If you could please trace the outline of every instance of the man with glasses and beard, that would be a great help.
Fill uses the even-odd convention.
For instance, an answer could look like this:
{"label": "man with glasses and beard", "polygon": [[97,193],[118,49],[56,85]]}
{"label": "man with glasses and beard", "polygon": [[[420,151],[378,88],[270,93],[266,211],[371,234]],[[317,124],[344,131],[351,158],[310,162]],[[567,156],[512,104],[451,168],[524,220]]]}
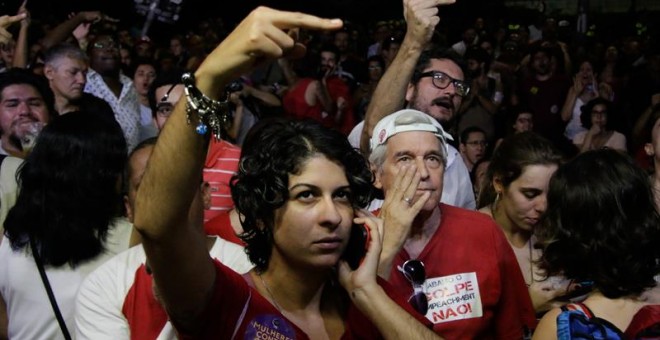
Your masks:
{"label": "man with glasses and beard", "polygon": [[[361,134],[360,148],[365,154],[369,152],[369,140],[375,124],[385,116],[403,108],[406,101],[408,108],[422,111],[447,127],[460,107],[463,99],[470,91],[470,86],[465,81],[463,64],[458,56],[450,50],[427,49],[436,25],[440,20],[437,6],[454,2],[447,0],[426,1],[422,0],[403,0],[404,12],[407,25],[407,31],[398,53],[384,74],[374,92],[363,123],[357,125],[351,134]],[[469,173],[458,152],[453,146],[448,146],[447,163],[444,179],[442,202],[448,204],[468,209],[475,209],[476,205]]]}
{"label": "man with glasses and beard", "polygon": [[371,152],[369,160],[375,175],[375,186],[384,192],[385,200],[379,215],[384,221],[385,232],[379,266],[379,276],[387,280],[402,294],[408,297],[413,307],[433,323],[435,332],[448,339],[520,339],[528,335],[535,325],[534,311],[521,273],[514,255],[503,233],[492,220],[483,214],[439,203],[443,192],[443,180],[447,159],[446,139],[451,138],[437,121],[421,111],[405,109],[387,116],[376,125],[370,142]]}

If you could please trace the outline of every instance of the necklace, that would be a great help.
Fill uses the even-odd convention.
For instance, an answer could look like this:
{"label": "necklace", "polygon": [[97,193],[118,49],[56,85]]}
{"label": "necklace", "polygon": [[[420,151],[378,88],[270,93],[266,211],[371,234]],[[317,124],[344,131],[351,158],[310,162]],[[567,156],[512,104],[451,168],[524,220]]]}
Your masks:
{"label": "necklace", "polygon": [[283,309],[280,307],[266,282],[261,274],[258,275],[262,283],[266,290],[274,305],[282,315],[283,313]]}

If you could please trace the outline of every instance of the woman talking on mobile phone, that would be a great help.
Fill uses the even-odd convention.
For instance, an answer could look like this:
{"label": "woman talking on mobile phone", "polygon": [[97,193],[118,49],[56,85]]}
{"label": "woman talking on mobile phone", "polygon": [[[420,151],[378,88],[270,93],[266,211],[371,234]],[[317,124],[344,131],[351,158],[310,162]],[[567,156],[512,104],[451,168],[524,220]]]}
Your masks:
{"label": "woman talking on mobile phone", "polygon": [[[415,313],[405,300],[389,294],[389,287],[375,279],[381,244],[382,223],[377,218],[359,211],[358,207],[368,202],[372,178],[366,161],[340,133],[321,128],[317,123],[285,121],[263,122],[251,132],[244,143],[239,170],[232,182],[232,196],[242,217],[243,235],[249,256],[257,268],[244,276],[234,274],[220,263],[212,261],[204,245],[203,236],[188,226],[201,218],[200,212],[187,214],[200,180],[208,135],[204,136],[206,125],[216,130],[215,120],[227,109],[221,103],[205,96],[219,93],[229,81],[263,62],[283,56],[299,56],[303,51],[293,38],[296,28],[315,29],[338,29],[342,21],[323,19],[299,13],[283,12],[261,7],[253,11],[206,59],[192,77],[185,78],[187,96],[176,107],[158,141],[137,195],[135,225],[142,235],[144,247],[162,300],[172,322],[183,337],[208,338],[244,338],[267,337],[279,339],[398,338],[432,338],[437,336],[422,324],[424,317]],[[353,223],[366,225],[371,235],[366,256],[357,270],[352,270],[342,259]]]}

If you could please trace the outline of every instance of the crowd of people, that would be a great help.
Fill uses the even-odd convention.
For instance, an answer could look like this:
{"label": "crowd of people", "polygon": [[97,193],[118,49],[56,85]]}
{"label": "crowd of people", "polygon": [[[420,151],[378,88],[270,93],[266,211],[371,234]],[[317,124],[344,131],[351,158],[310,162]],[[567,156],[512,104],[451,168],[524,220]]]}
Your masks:
{"label": "crowd of people", "polygon": [[351,23],[258,6],[227,34],[214,22],[202,22],[188,34],[168,36],[169,47],[132,32],[102,12],[81,12],[35,31],[26,1],[14,15],[0,15],[0,292],[0,339],[163,339],[186,338],[310,339],[569,339],[587,335],[605,339],[652,339],[660,337],[660,43],[653,34],[605,38],[576,32],[566,35],[566,22],[544,17],[530,27],[487,22],[483,17],[467,22],[457,43],[442,33],[442,10],[453,0],[403,0],[403,21],[375,23],[371,40]]}

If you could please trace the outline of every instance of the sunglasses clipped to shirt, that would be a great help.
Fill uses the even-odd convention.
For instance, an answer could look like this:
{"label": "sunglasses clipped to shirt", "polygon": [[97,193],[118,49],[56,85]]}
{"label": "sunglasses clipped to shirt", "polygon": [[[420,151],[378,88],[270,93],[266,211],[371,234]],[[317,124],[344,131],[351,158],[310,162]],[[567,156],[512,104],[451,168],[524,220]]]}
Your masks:
{"label": "sunglasses clipped to shirt", "polygon": [[398,269],[413,286],[413,293],[408,300],[412,307],[421,314],[425,316],[428,311],[428,301],[426,295],[423,290],[423,285],[426,279],[426,275],[424,265],[421,261],[415,259],[406,261],[402,266],[398,266]]}
{"label": "sunglasses clipped to shirt", "polygon": [[465,82],[451,77],[445,73],[438,71],[429,71],[421,74],[419,78],[432,77],[432,83],[435,87],[439,89],[443,89],[447,88],[452,83],[458,96],[464,97],[468,95],[470,91],[470,86]]}

